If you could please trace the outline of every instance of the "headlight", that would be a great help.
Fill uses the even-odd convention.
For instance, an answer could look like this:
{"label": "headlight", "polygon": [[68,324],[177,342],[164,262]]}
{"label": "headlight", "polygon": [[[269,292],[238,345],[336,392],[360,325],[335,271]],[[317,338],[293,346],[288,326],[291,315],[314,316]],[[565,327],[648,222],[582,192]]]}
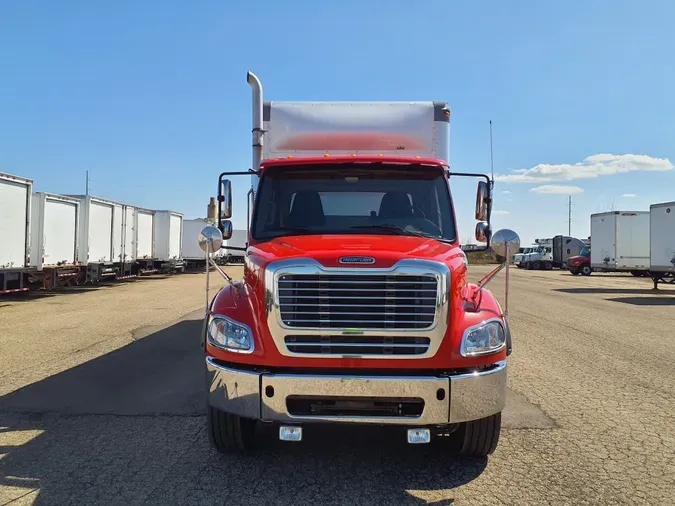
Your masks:
{"label": "headlight", "polygon": [[254,349],[254,344],[252,332],[250,328],[244,324],[233,321],[223,316],[218,315],[212,317],[209,323],[207,332],[209,342],[214,346],[229,351],[241,353],[251,353]]}
{"label": "headlight", "polygon": [[485,355],[500,351],[505,345],[506,337],[504,328],[500,320],[489,320],[470,328],[465,332],[463,337],[460,350],[462,355],[467,357]]}

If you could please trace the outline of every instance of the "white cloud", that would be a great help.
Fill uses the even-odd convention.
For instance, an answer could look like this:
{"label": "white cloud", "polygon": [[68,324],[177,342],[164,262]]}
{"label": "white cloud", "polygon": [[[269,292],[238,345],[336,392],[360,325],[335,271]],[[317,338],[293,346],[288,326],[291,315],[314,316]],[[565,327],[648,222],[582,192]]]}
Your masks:
{"label": "white cloud", "polygon": [[512,174],[495,176],[496,181],[519,183],[533,183],[555,181],[569,181],[577,179],[588,179],[621,173],[638,172],[659,172],[673,170],[673,163],[667,158],[656,158],[646,155],[626,154],[622,155],[604,154],[596,154],[588,157],[581,162],[573,164],[560,164],[556,165],[540,164],[528,169],[520,169],[512,170]]}
{"label": "white cloud", "polygon": [[581,193],[585,190],[577,186],[553,185],[543,185],[532,188],[528,191],[540,194],[563,194],[568,195]]}
{"label": "white cloud", "polygon": [[504,210],[496,210],[498,211],[494,211],[493,214],[498,215],[509,215],[510,213],[510,211]]}
{"label": "white cloud", "polygon": [[627,198],[635,198],[636,196],[636,194],[628,193],[624,194],[623,193],[622,197]]}
{"label": "white cloud", "polygon": [[507,190],[503,190],[501,193],[504,195],[508,195],[512,193],[511,191]]}

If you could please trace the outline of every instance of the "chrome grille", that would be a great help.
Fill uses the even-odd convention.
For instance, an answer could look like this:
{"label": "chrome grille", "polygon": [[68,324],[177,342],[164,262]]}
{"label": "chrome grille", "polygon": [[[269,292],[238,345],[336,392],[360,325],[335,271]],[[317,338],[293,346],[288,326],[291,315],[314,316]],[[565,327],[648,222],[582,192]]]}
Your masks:
{"label": "chrome grille", "polygon": [[438,287],[437,278],[429,275],[365,274],[283,274],[278,279],[279,312],[284,326],[294,328],[346,329],[353,328],[375,330],[404,330],[425,329],[434,325]]}
{"label": "chrome grille", "polygon": [[323,335],[288,335],[283,339],[290,352],[301,354],[348,355],[419,355],[427,352],[432,341],[427,337],[401,336]]}

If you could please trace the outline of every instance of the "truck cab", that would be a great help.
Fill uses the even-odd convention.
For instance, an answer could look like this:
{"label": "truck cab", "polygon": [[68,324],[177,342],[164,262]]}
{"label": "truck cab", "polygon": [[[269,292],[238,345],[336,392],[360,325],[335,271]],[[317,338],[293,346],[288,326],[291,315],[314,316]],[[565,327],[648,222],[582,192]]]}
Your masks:
{"label": "truck cab", "polygon": [[583,274],[581,275],[587,276],[591,275],[592,271],[591,264],[591,251],[589,247],[583,247],[578,255],[569,257],[567,261],[567,269],[574,275]]}
{"label": "truck cab", "polygon": [[523,250],[514,255],[513,262],[518,268],[523,268],[524,266],[523,261],[529,253],[533,251],[535,247],[528,247],[524,248],[520,248]]}
{"label": "truck cab", "polygon": [[522,263],[526,269],[530,269],[541,270],[541,269],[548,270],[552,269],[553,264],[552,247],[551,245],[546,245],[540,244],[529,253],[522,258]]}
{"label": "truck cab", "polygon": [[[486,175],[453,173],[448,166],[449,114],[446,103],[432,102],[312,103],[262,102],[262,85],[251,72],[247,78],[253,90],[253,168],[249,171],[221,174],[218,183],[218,227],[205,227],[199,243],[208,254],[219,249],[232,233],[232,187],[229,176],[250,176],[248,229],[243,280],[235,281],[221,271],[229,283],[208,303],[202,340],[205,357],[208,414],[207,431],[211,445],[221,452],[245,451],[257,444],[256,425],[269,423],[277,427],[280,440],[301,441],[304,429],[322,423],[394,425],[406,434],[408,443],[429,443],[434,436],[449,435],[462,455],[485,456],[496,450],[507,388],[507,357],[512,351],[507,314],[486,285],[519,248],[518,236],[509,230],[490,232],[491,182]],[[455,177],[479,177],[476,201],[476,239],[508,260],[475,284],[467,280],[467,257],[461,249],[451,190]]]}

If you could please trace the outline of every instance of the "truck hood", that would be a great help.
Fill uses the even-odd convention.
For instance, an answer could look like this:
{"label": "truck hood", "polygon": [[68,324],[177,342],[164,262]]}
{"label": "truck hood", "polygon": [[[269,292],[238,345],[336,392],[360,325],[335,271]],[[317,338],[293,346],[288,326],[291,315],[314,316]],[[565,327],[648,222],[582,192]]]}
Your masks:
{"label": "truck hood", "polygon": [[359,234],[346,234],[342,235],[311,235],[289,236],[275,239],[254,245],[250,248],[250,254],[259,257],[266,263],[276,260],[302,257],[315,259],[326,267],[344,266],[338,259],[345,257],[359,257],[374,258],[374,263],[350,263],[349,267],[389,267],[402,259],[409,258],[434,260],[445,263],[451,257],[463,254],[456,243],[449,244],[426,238],[411,236]]}

